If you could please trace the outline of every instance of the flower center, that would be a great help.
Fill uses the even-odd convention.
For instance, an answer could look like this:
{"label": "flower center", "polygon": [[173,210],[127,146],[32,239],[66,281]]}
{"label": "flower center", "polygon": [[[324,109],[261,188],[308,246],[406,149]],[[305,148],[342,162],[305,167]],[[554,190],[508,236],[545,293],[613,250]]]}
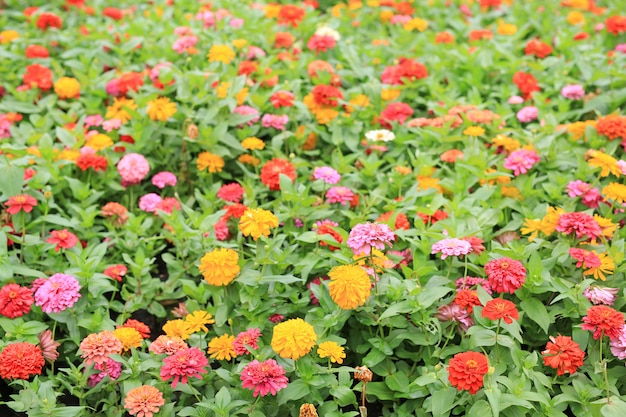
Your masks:
{"label": "flower center", "polygon": [[476,369],[478,367],[478,363],[474,360],[468,360],[466,363],[466,368],[469,369]]}
{"label": "flower center", "polygon": [[508,262],[502,262],[500,266],[501,266],[501,268],[506,270],[507,268],[508,270],[509,264]]}

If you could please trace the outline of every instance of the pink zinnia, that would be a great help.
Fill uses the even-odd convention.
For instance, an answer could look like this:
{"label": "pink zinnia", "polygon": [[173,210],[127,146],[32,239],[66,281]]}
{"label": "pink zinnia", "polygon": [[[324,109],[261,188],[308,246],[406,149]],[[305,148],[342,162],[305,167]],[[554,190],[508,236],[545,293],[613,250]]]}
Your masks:
{"label": "pink zinnia", "polygon": [[172,387],[174,389],[180,380],[183,384],[187,383],[188,377],[202,378],[202,374],[208,372],[204,367],[208,365],[208,360],[201,350],[197,347],[193,347],[178,351],[170,356],[164,358],[160,373],[161,378],[165,381],[173,378]]}
{"label": "pink zinnia", "polygon": [[524,102],[524,100],[522,97],[515,95],[513,96],[512,96],[508,99],[508,103],[513,105],[520,104]]}
{"label": "pink zinnia", "polygon": [[[233,113],[238,114],[244,116],[253,116],[246,122],[248,126],[251,126],[259,120],[259,111],[254,108],[249,106],[243,105],[235,108],[234,107]],[[238,126],[243,128],[243,125]]]}
{"label": "pink zinnia", "polygon": [[584,290],[583,294],[592,304],[597,305],[602,304],[612,306],[616,300],[616,296],[620,289],[616,288],[598,287],[592,286],[594,287],[589,287]]}
{"label": "pink zinnia", "polygon": [[53,275],[42,283],[37,289],[34,294],[36,306],[41,306],[43,311],[47,313],[59,313],[67,308],[72,307],[81,296],[80,291],[81,287],[77,279],[72,276],[60,273]]}
{"label": "pink zinnia", "polygon": [[177,352],[183,350],[190,348],[185,341],[181,338],[177,336],[160,335],[157,339],[152,342],[149,347],[149,351],[155,354],[161,354],[172,355]]}
{"label": "pink zinnia", "polygon": [[324,35],[313,35],[307,43],[307,48],[317,53],[321,52],[325,52],[332,49],[336,46],[336,40],[332,36]]}
{"label": "pink zinnia", "polygon": [[622,360],[626,359],[626,325],[623,325],[620,332],[618,336],[610,341],[610,347],[611,353],[619,359]]}
{"label": "pink zinnia", "polygon": [[391,242],[395,239],[395,235],[388,225],[383,223],[373,223],[368,222],[355,225],[350,232],[347,242],[347,246],[351,248],[354,254],[358,256],[365,255],[370,255],[372,247],[380,250],[384,250],[385,244],[392,246]]}
{"label": "pink zinnia", "polygon": [[84,124],[85,127],[94,127],[99,126],[103,123],[103,119],[102,116],[97,114],[98,115],[90,115],[85,117]]}
{"label": "pink zinnia", "polygon": [[224,185],[219,189],[217,193],[217,197],[223,200],[230,202],[239,203],[242,199],[245,192],[244,188],[238,183],[232,183]]}
{"label": "pink zinnia", "polygon": [[538,115],[538,110],[536,107],[532,106],[526,106],[519,110],[516,115],[519,122],[526,123],[530,122],[537,119]]}
{"label": "pink zinnia", "polygon": [[131,153],[124,156],[117,164],[117,169],[122,179],[122,185],[125,187],[132,185],[139,184],[148,174],[150,170],[150,165],[143,155],[135,153]]}
{"label": "pink zinnia", "polygon": [[122,124],[121,120],[117,118],[113,118],[104,122],[102,125],[103,130],[110,132],[114,130],[116,130],[120,128]]}
{"label": "pink zinnia", "polygon": [[252,328],[242,332],[237,335],[232,343],[234,349],[237,355],[242,355],[252,353],[248,348],[248,346],[255,350],[258,349],[258,338],[262,335],[259,328]]}
{"label": "pink zinnia", "polygon": [[150,193],[143,196],[139,199],[139,208],[144,211],[152,213],[156,211],[162,201],[162,199],[158,194],[154,193]]}
{"label": "pink zinnia", "polygon": [[181,54],[189,48],[193,47],[198,43],[198,39],[195,35],[188,36],[180,36],[173,44],[171,48],[179,54]]}
{"label": "pink zinnia", "polygon": [[534,165],[540,161],[540,157],[534,150],[520,149],[521,150],[514,151],[505,159],[504,164],[504,168],[513,170],[513,174],[516,176],[527,173]]}
{"label": "pink zinnia", "polygon": [[487,279],[467,276],[457,279],[455,283],[457,290],[469,289],[478,285],[482,286],[485,291],[489,294],[492,294],[491,285]]}
{"label": "pink zinnia", "polygon": [[48,243],[55,244],[56,246],[54,250],[57,252],[62,248],[67,249],[74,247],[79,241],[76,235],[66,229],[61,230],[55,230],[50,232],[50,237],[45,241]]}
{"label": "pink zinnia", "polygon": [[565,98],[572,100],[579,100],[585,97],[585,93],[584,89],[581,85],[575,84],[568,84],[561,89],[561,95]]}
{"label": "pink zinnia", "polygon": [[224,241],[229,239],[231,237],[227,222],[227,220],[223,217],[221,217],[213,226],[216,238],[220,241]]}
{"label": "pink zinnia", "polygon": [[575,233],[577,239],[581,239],[585,236],[589,239],[595,239],[602,234],[601,228],[593,218],[593,217],[581,212],[574,212],[572,213],[565,213],[560,216],[555,229],[560,232],[568,234]]}
{"label": "pink zinnia", "polygon": [[454,303],[438,307],[438,312],[435,316],[438,320],[444,322],[451,321],[457,323],[461,332],[466,332],[474,323],[472,318],[467,310]]}
{"label": "pink zinnia", "polygon": [[454,238],[446,238],[435,243],[432,247],[431,255],[440,252],[442,253],[441,259],[444,259],[449,256],[457,256],[466,255],[472,251],[472,245],[468,241],[460,239]]}
{"label": "pink zinnia", "polygon": [[601,266],[601,260],[594,252],[578,248],[570,248],[569,251],[570,256],[577,260],[576,267],[581,268],[582,267],[586,269],[592,268],[596,268]]}
{"label": "pink zinnia", "polygon": [[278,130],[285,130],[285,127],[289,120],[288,115],[279,115],[265,114],[262,119],[262,126],[266,128],[272,127]]}
{"label": "pink zinnia", "polygon": [[591,189],[591,185],[587,183],[580,180],[570,181],[567,186],[566,189],[569,197],[574,198],[585,194]]}
{"label": "pink zinnia", "polygon": [[213,12],[209,11],[203,11],[205,12],[200,12],[196,14],[195,19],[204,21],[203,22],[203,27],[206,29],[215,26],[216,22],[215,15]]}
{"label": "pink zinnia", "polygon": [[263,362],[256,360],[249,363],[242,371],[240,377],[243,388],[254,390],[253,395],[256,398],[259,394],[264,397],[268,394],[276,395],[278,391],[286,387],[288,383],[288,379],[285,375],[285,371],[274,359],[269,359]]}
{"label": "pink zinnia", "polygon": [[326,184],[335,184],[339,182],[342,176],[334,169],[325,165],[324,167],[318,167],[314,169],[313,176],[314,178],[323,180]]}
{"label": "pink zinnia", "polygon": [[411,116],[412,116],[414,112],[412,108],[408,104],[400,102],[395,102],[387,105],[387,106],[381,113],[380,118],[381,122],[388,124],[393,121],[396,121],[402,124]]}
{"label": "pink zinnia", "polygon": [[354,197],[354,193],[348,188],[343,186],[336,186],[330,188],[326,193],[326,199],[329,204],[335,203],[339,203],[343,205],[349,204]]}
{"label": "pink zinnia", "polygon": [[524,284],[527,271],[520,261],[505,257],[493,260],[487,263],[484,267],[486,273],[492,290],[498,292],[507,292],[512,294]]}
{"label": "pink zinnia", "polygon": [[104,362],[95,364],[94,368],[101,372],[89,376],[87,383],[91,388],[95,387],[106,375],[112,380],[118,379],[121,374],[122,364],[109,358]]}
{"label": "pink zinnia", "polygon": [[158,173],[152,177],[152,184],[156,186],[162,190],[165,186],[175,186],[177,182],[177,179],[176,175],[168,171],[164,171]]}

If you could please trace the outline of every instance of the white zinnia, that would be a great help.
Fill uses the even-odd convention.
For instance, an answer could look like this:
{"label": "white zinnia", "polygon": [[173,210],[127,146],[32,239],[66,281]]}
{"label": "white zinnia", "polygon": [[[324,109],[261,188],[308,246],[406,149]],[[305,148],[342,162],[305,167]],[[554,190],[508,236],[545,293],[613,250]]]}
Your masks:
{"label": "white zinnia", "polygon": [[383,142],[389,142],[395,140],[395,134],[389,130],[383,129],[378,130],[374,130],[368,131],[365,135],[367,139],[371,141],[376,142],[382,141]]}
{"label": "white zinnia", "polygon": [[323,26],[321,27],[320,27],[316,30],[315,35],[322,36],[328,36],[332,37],[335,41],[339,41],[341,38],[340,33],[335,30],[327,26]]}

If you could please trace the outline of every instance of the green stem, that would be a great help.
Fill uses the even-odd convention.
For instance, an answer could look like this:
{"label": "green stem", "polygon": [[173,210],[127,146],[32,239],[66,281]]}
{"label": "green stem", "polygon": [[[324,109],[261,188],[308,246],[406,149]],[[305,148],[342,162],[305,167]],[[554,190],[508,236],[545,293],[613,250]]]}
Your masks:
{"label": "green stem", "polygon": [[603,359],[603,342],[604,330],[602,330],[601,336],[599,340],[600,346],[599,353],[600,351],[600,363],[603,369],[603,374],[605,383],[607,398],[607,403],[610,404],[610,393],[608,377],[607,366],[604,360]]}
{"label": "green stem", "polygon": [[496,330],[495,343],[495,351],[496,363],[499,363],[499,356],[498,341],[498,337],[502,319],[499,319],[498,322]]}
{"label": "green stem", "polygon": [[24,213],[22,213],[22,227],[20,254],[20,263],[23,263],[24,258],[25,244],[25,237],[26,231],[25,227],[26,223],[26,218]]}

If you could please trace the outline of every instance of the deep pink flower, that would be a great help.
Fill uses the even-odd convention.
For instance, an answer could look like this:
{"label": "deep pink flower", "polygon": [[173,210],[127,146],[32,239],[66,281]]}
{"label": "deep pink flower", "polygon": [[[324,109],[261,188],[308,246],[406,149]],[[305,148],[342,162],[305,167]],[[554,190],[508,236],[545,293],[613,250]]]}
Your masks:
{"label": "deep pink flower", "polygon": [[520,261],[505,257],[489,261],[484,268],[487,275],[492,290],[498,292],[507,292],[513,294],[516,290],[522,286],[525,281],[527,271]]}
{"label": "deep pink flower", "polygon": [[583,268],[587,269],[600,267],[602,263],[600,259],[594,252],[578,248],[570,248],[569,251],[570,256],[577,260],[576,267],[579,268],[583,267]]}
{"label": "deep pink flower", "polygon": [[324,167],[318,167],[314,169],[313,176],[314,178],[323,180],[326,184],[335,184],[339,182],[342,176],[334,169],[325,165]]}
{"label": "deep pink flower", "polygon": [[268,394],[276,395],[276,393],[288,385],[288,379],[285,375],[285,371],[274,359],[269,359],[263,362],[256,360],[249,363],[242,371],[240,377],[243,388],[253,390],[253,396],[257,397],[258,395],[265,396]]}
{"label": "deep pink flower", "polygon": [[54,250],[57,252],[62,248],[64,249],[68,249],[73,247],[77,244],[79,240],[76,235],[66,229],[61,230],[57,230],[51,231],[50,236],[46,241],[48,243],[55,244],[56,246]]}
{"label": "deep pink flower", "polygon": [[354,197],[354,193],[347,187],[341,186],[336,186],[330,188],[326,193],[326,199],[329,204],[335,203],[339,203],[343,205],[349,204]]}
{"label": "deep pink flower", "polygon": [[122,179],[122,185],[125,187],[132,185],[139,184],[148,174],[150,170],[150,165],[143,155],[135,153],[129,153],[120,160],[117,165],[117,169]]}
{"label": "deep pink flower", "polygon": [[565,213],[560,216],[555,229],[560,232],[568,234],[575,233],[577,239],[581,239],[585,236],[589,239],[595,239],[602,234],[600,227],[594,219],[593,217],[581,212],[574,212],[572,213]]}
{"label": "deep pink flower", "polygon": [[446,238],[433,244],[431,254],[440,253],[442,254],[441,259],[444,259],[449,256],[457,256],[466,255],[472,251],[472,245],[468,241],[460,239],[454,238]]}
{"label": "deep pink flower", "polygon": [[179,380],[186,385],[188,377],[202,378],[202,374],[208,372],[205,368],[208,364],[208,360],[201,350],[197,347],[193,347],[178,351],[170,356],[164,358],[160,373],[161,378],[165,381],[174,378],[172,382],[172,388],[175,388]]}
{"label": "deep pink flower", "polygon": [[249,346],[253,349],[258,349],[258,338],[263,335],[260,333],[260,329],[256,328],[252,328],[239,333],[235,338],[232,344],[237,355],[242,355],[252,353],[248,350],[247,346]]}
{"label": "deep pink flower", "polygon": [[540,157],[534,150],[520,149],[521,150],[514,151],[505,159],[504,164],[504,168],[513,170],[514,175],[517,176],[527,173],[534,165],[540,161]]}
{"label": "deep pink flower", "polygon": [[80,291],[81,287],[76,278],[72,276],[60,273],[53,275],[42,283],[37,289],[34,294],[36,306],[41,306],[43,311],[47,313],[59,313],[67,308],[72,307],[81,296]]}
{"label": "deep pink flower", "polygon": [[530,122],[537,119],[538,115],[538,110],[536,107],[532,106],[526,106],[519,110],[516,115],[519,122],[526,123]]}
{"label": "deep pink flower", "polygon": [[121,374],[122,364],[112,359],[108,358],[105,362],[95,364],[94,368],[100,372],[91,375],[88,379],[87,383],[91,388],[95,387],[106,375],[112,380],[118,379]]}
{"label": "deep pink flower", "polygon": [[482,286],[485,291],[489,294],[493,294],[492,293],[491,285],[488,279],[467,276],[457,279],[455,283],[457,290],[468,289],[478,285]]}
{"label": "deep pink flower", "polygon": [[244,195],[245,191],[242,186],[238,183],[231,183],[222,186],[217,193],[217,197],[229,202],[239,203]]}
{"label": "deep pink flower", "polygon": [[289,120],[288,115],[279,115],[265,114],[262,119],[262,126],[266,128],[272,127],[278,130],[285,130],[285,127]]}
{"label": "deep pink flower", "polygon": [[383,223],[373,223],[368,222],[355,225],[350,232],[347,242],[347,246],[351,248],[354,254],[359,256],[364,255],[370,255],[372,248],[376,248],[380,250],[384,250],[385,244],[392,246],[392,241],[395,240],[395,235],[388,225]]}

